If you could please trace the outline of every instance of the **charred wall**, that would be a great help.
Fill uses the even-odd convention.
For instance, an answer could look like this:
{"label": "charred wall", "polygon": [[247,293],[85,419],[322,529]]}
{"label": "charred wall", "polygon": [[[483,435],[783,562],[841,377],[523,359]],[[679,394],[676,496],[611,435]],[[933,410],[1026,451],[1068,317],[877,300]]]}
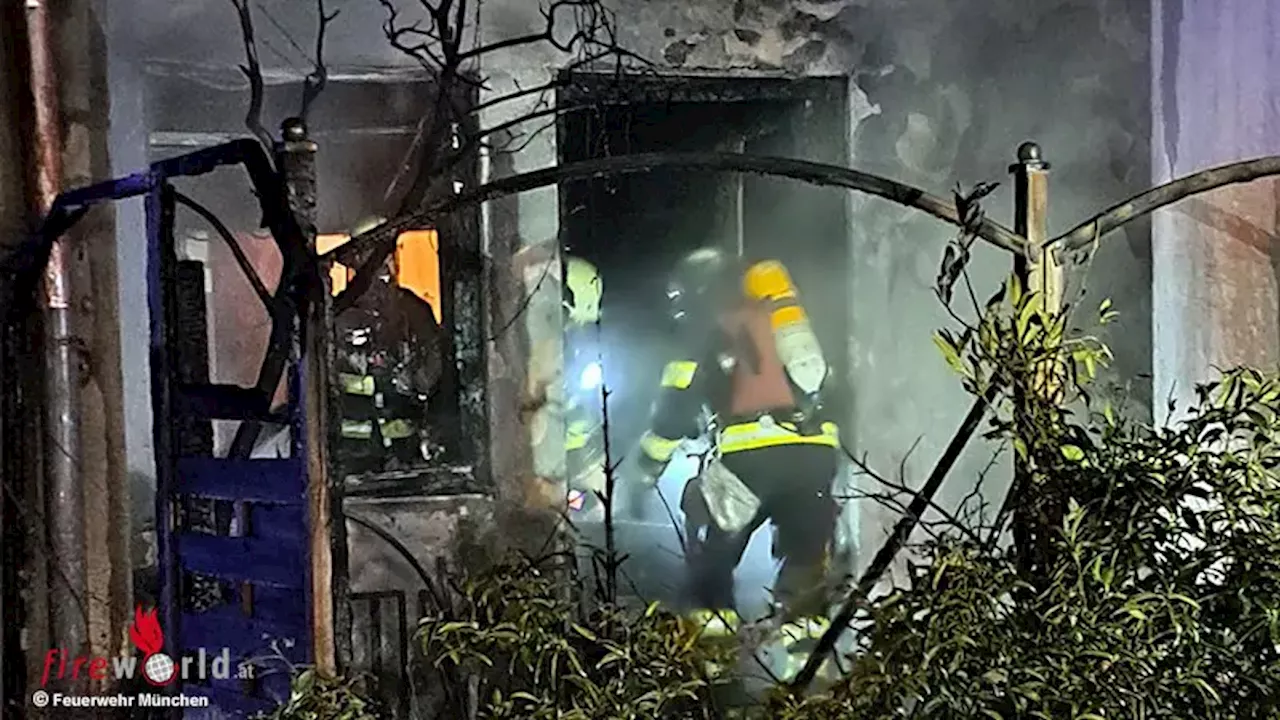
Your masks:
{"label": "charred wall", "polygon": [[[1050,229],[1064,230],[1092,212],[1147,186],[1149,118],[1147,4],[1139,1],[1041,0],[1034,2],[863,2],[852,0],[615,2],[622,44],[673,73],[849,76],[852,156],[829,161],[879,173],[946,195],[956,183],[1006,182],[985,206],[990,215],[1008,224],[1012,214],[1007,168],[1020,141],[1036,139],[1053,165]],[[903,463],[912,482],[920,481],[958,424],[969,403],[929,341],[932,330],[949,322],[930,291],[950,228],[879,200],[854,200],[851,334],[847,339],[854,408],[844,428],[846,442],[889,471]],[[1086,305],[1110,296],[1123,315],[1122,332],[1110,337],[1116,356],[1115,378],[1131,381],[1134,412],[1144,416],[1150,403],[1150,260],[1147,228],[1134,227],[1104,244],[1090,272]],[[508,311],[530,293],[519,339],[512,339],[495,354],[492,374],[507,386],[494,394],[493,417],[509,416],[560,383],[559,283],[535,284],[541,273],[527,270],[495,284],[495,289],[514,288],[499,304]],[[557,253],[556,189],[548,188],[490,205],[486,225],[496,268],[504,248],[539,262]],[[507,479],[511,496],[523,496],[533,478],[556,478],[563,472],[562,423],[553,403],[535,404],[520,430],[533,456],[521,461],[522,443],[495,449],[495,477]],[[563,58],[531,50],[487,63],[495,94],[541,81]],[[541,28],[542,19],[531,5],[492,2],[484,5],[486,38],[491,41]],[[501,171],[513,174],[555,163],[555,139],[547,133],[513,156],[501,158]],[[990,292],[1011,267],[1007,255],[982,249],[972,268],[979,294]],[[943,495],[953,501],[969,492],[989,455],[975,446],[955,472]],[[878,544],[894,514],[868,506],[860,510],[862,544]],[[528,110],[512,103],[485,118],[486,125],[504,122]],[[995,471],[991,491],[1000,491],[1008,472]]]}
{"label": "charred wall", "polygon": [[[615,12],[620,44],[670,73],[728,76],[846,76],[850,155],[829,161],[877,172],[947,196],[954,185],[1004,180],[1016,146],[1025,139],[1039,140],[1052,167],[1051,229],[1063,230],[1099,207],[1143,189],[1149,181],[1149,13],[1147,0],[608,0]],[[909,479],[918,483],[960,420],[968,402],[928,339],[932,330],[949,322],[930,291],[950,229],[913,212],[855,196],[850,246],[851,332],[837,344],[846,355],[854,403],[844,427],[847,441],[879,467],[893,469],[905,460]],[[488,333],[488,394],[493,472],[500,494],[517,507],[542,502],[564,470],[563,423],[556,403],[561,371],[558,193],[553,187],[486,204],[483,213]],[[112,43],[120,52],[214,72],[223,86],[246,92],[234,68],[242,54],[234,12],[220,1],[176,4],[155,0],[128,0],[136,16],[156,19],[120,28]],[[1136,413],[1145,414],[1150,403],[1150,263],[1146,228],[1135,227],[1106,241],[1090,272],[1089,304],[1110,296],[1122,314],[1121,333],[1111,338],[1117,358],[1116,377],[1134,381]],[[344,12],[328,42],[330,65],[404,67],[413,63],[389,46],[379,28],[383,16],[375,12]],[[549,79],[567,60],[544,44],[484,57],[482,72],[490,78],[487,99]],[[481,162],[482,181],[554,165],[559,155],[544,116],[521,130],[543,130],[514,153],[494,153]],[[482,43],[543,30],[538,2],[488,0],[481,5]],[[306,69],[267,20],[259,18],[259,40],[276,48],[261,53],[272,74]],[[992,289],[1010,267],[1005,254],[981,249],[973,268],[979,295]],[[314,21],[307,3],[273,6],[277,20],[297,38],[310,38]],[[943,493],[953,500],[967,493],[988,457],[975,448]],[[892,513],[860,506],[864,544],[877,544]],[[508,101],[485,112],[481,125],[496,126],[529,112],[531,105]],[[985,205],[992,217],[1010,223],[1012,202],[1007,183]],[[149,455],[144,428],[132,448]],[[145,428],[146,407],[136,413]]]}

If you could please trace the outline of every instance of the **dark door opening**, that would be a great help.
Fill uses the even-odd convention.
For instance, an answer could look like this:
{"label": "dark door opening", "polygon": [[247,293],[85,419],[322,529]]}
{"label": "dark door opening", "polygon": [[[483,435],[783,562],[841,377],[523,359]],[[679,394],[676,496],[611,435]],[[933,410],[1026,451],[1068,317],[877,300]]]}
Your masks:
{"label": "dark door opening", "polygon": [[[560,189],[560,224],[564,253],[586,259],[598,268],[604,286],[600,338],[606,354],[605,381],[610,389],[609,416],[615,462],[628,453],[618,473],[625,477],[656,392],[662,368],[674,351],[666,313],[664,287],[667,274],[682,255],[700,246],[715,245],[741,254],[747,261],[778,259],[789,268],[811,317],[832,371],[828,387],[841,418],[848,364],[847,338],[851,305],[848,278],[849,227],[846,192],[782,179],[672,169],[563,184]],[[614,155],[653,152],[739,152],[847,164],[847,120],[845,82],[841,79],[800,80],[715,78],[641,79],[620,86],[614,77],[574,77],[559,102],[592,107],[566,115],[557,127],[561,162],[567,163]],[[681,577],[663,562],[653,567],[639,558],[628,573],[640,585]],[[678,556],[679,548],[661,510],[662,522]],[[667,594],[662,588],[649,587],[655,597]],[[668,490],[663,494],[674,504],[679,498]]]}

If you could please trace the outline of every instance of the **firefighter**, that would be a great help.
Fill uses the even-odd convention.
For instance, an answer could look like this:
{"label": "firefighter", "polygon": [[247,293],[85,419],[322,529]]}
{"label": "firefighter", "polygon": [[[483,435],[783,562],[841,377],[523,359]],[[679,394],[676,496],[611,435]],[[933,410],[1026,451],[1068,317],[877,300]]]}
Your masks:
{"label": "firefighter", "polygon": [[683,353],[665,366],[649,429],[641,438],[643,474],[650,485],[660,475],[682,441],[710,432],[715,450],[700,460],[700,473],[686,484],[681,504],[685,515],[689,593],[708,636],[734,633],[739,620],[734,607],[733,574],[754,532],[769,520],[774,528],[773,554],[782,564],[773,595],[782,615],[784,643],[792,653],[791,671],[796,670],[825,626],[827,564],[834,540],[838,510],[831,491],[841,462],[837,426],[823,415],[821,390],[829,370],[785,266],[770,260],[744,268],[737,258],[714,248],[703,248],[683,258],[669,280],[667,294]]}
{"label": "firefighter", "polygon": [[343,398],[339,456],[345,473],[356,474],[404,469],[430,458],[430,449],[425,424],[425,408],[438,383],[442,368],[439,343],[443,336],[430,305],[410,291],[396,285],[394,256],[380,271],[376,280],[351,308],[335,318],[335,331],[339,342],[338,373]]}
{"label": "firefighter", "polygon": [[603,429],[603,371],[600,352],[597,346],[598,326],[601,318],[602,282],[596,267],[581,258],[570,256],[564,260],[564,313],[566,333],[566,466],[568,483],[568,504],[572,519],[591,522],[603,520],[604,509],[598,494],[605,491],[605,455]]}

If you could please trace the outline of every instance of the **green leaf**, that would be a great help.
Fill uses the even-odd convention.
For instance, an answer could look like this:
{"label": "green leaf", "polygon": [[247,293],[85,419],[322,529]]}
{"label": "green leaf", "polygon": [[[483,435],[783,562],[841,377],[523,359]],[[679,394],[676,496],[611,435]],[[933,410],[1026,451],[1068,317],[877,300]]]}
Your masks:
{"label": "green leaf", "polygon": [[939,349],[948,365],[957,373],[964,374],[964,368],[960,357],[959,350],[948,334],[943,331],[939,331],[934,333],[933,340],[935,346]]}
{"label": "green leaf", "polygon": [[986,672],[981,676],[983,681],[992,684],[1001,684],[1008,681],[1008,674],[1004,669],[996,668]]}
{"label": "green leaf", "polygon": [[1016,337],[1020,340],[1027,338],[1027,330],[1030,324],[1032,318],[1036,316],[1040,313],[1043,306],[1042,294],[1038,292],[1032,292],[1027,295],[1025,303],[1020,309],[1015,326]]}
{"label": "green leaf", "polygon": [[1078,446],[1071,444],[1065,444],[1061,446],[1060,450],[1063,456],[1068,460],[1074,462],[1078,462],[1084,459],[1085,455],[1083,450]]}

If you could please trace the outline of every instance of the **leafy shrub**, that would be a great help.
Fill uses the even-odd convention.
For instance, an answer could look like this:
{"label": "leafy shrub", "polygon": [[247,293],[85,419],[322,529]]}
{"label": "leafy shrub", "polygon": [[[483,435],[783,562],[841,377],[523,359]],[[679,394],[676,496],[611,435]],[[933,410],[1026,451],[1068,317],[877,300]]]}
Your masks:
{"label": "leafy shrub", "polygon": [[1280,449],[1280,381],[1247,368],[1226,373],[1219,381],[1198,388],[1197,405],[1173,428],[1157,428],[1121,420],[1108,404],[1090,397],[1086,386],[1108,353],[1092,339],[1066,339],[1065,318],[1045,312],[1036,293],[1023,296],[1015,280],[1006,299],[1002,293],[989,304],[978,325],[939,342],[972,393],[981,395],[995,383],[1005,399],[988,435],[1014,446],[1021,470],[1003,514],[982,534],[958,528],[925,546],[926,562],[909,585],[869,604],[859,649],[844,689],[813,704],[824,710],[789,717],[828,717],[832,707],[857,718],[900,718],[906,708],[917,718],[1275,718],[1280,716]]}
{"label": "leafy shrub", "polygon": [[525,557],[502,562],[461,582],[453,615],[423,619],[418,635],[427,660],[460,687],[468,687],[479,718],[594,720],[604,718],[714,717],[715,668],[730,662],[729,649],[709,648],[698,642],[699,629],[653,603],[638,611],[607,605],[583,614],[578,598],[566,590],[564,576],[547,563]]}
{"label": "leafy shrub", "polygon": [[[1125,420],[1104,400],[1091,396],[1089,384],[1110,355],[1096,340],[1068,333],[1066,317],[1046,311],[1039,296],[1012,281],[982,309],[975,324],[938,336],[938,346],[973,395],[990,399],[993,414],[985,437],[1012,448],[1020,470],[1003,508],[963,526],[957,521],[914,550],[918,561],[911,582],[881,597],[863,599],[846,676],[832,688],[805,698],[780,690],[749,715],[781,720],[1019,718],[1082,720],[1160,718],[1243,720],[1280,719],[1280,379],[1248,369],[1235,370],[1198,389],[1197,403],[1176,426],[1156,427]],[[584,614],[578,591],[560,573],[532,560],[516,558],[474,574],[456,587],[459,601],[452,611],[423,621],[418,638],[456,704],[452,717],[513,718],[724,718],[717,690],[729,680],[709,673],[707,664],[728,665],[730,651],[698,642],[698,630],[655,604],[633,612],[611,604]]]}
{"label": "leafy shrub", "polygon": [[290,699],[268,714],[260,716],[260,720],[377,720],[382,717],[373,703],[369,701],[358,681],[353,680],[330,678],[318,673],[312,668],[300,668],[295,672],[291,682]]}

